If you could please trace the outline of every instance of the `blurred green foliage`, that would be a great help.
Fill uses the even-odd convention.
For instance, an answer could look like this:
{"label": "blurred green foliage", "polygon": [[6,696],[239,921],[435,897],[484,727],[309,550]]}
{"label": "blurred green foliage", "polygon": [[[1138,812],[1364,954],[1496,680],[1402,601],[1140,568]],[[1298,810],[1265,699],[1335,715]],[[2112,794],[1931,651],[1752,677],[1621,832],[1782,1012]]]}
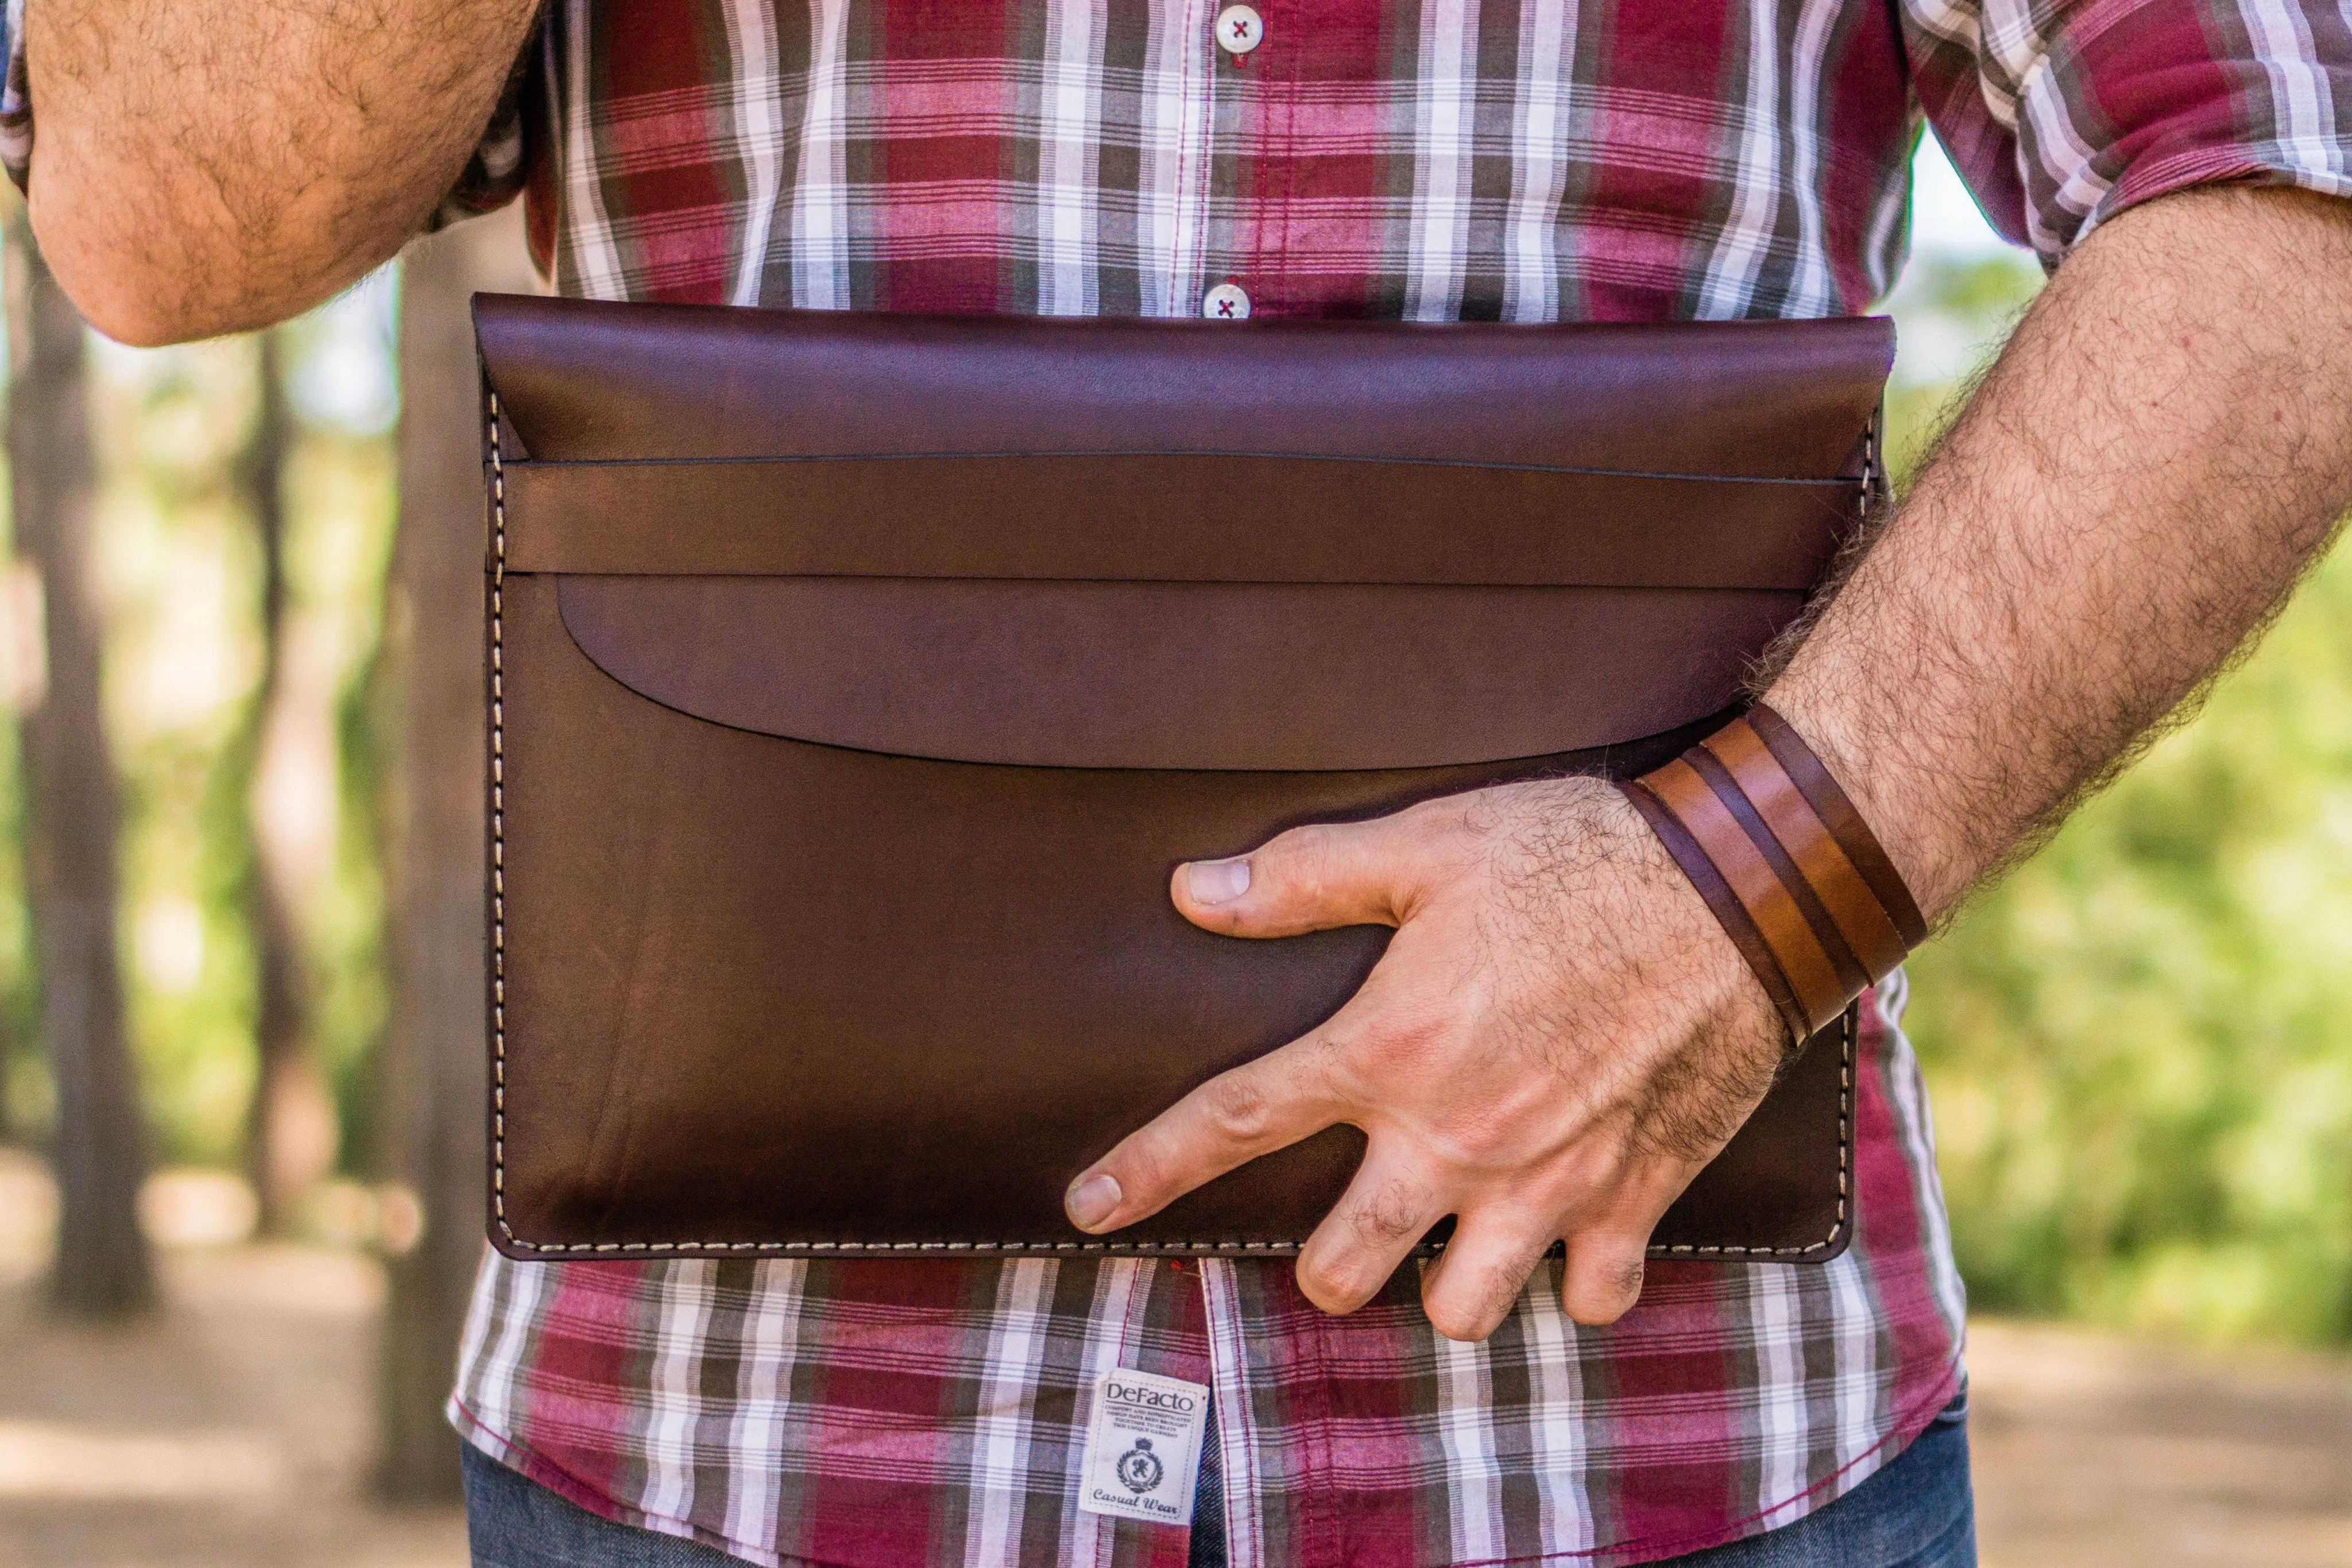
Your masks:
{"label": "blurred green foliage", "polygon": [[[2352,1341],[2352,549],[2325,560],[2248,661],[2218,682],[2204,709],[2072,820],[2039,855],[1968,908],[1948,934],[1915,958],[1911,1028],[1930,1082],[1956,1245],[1975,1305],[2202,1338]],[[1996,346],[2039,279],[2026,264],[1999,257],[1922,267],[1895,300],[1906,327]],[[1889,450],[1907,468],[1959,386],[1948,379],[1896,387]]]}
{"label": "blurred green foliage", "polygon": [[[259,416],[257,340],[244,337],[147,352],[93,342],[89,385],[99,489],[95,519],[97,591],[106,615],[106,716],[122,793],[121,949],[130,1029],[159,1163],[237,1164],[254,1079],[257,970],[249,884],[259,874],[251,824],[257,809],[291,814],[303,875],[297,915],[311,1043],[335,1098],[346,1167],[365,1161],[372,1122],[368,1059],[385,1016],[373,745],[363,743],[365,696],[376,660],[395,499],[389,412],[302,393],[340,355],[389,374],[388,313],[379,297],[353,299],[279,329],[297,398],[280,482],[286,508],[287,676],[275,787],[259,778],[264,716],[259,710],[261,560],[251,476],[241,463]],[[50,1116],[48,1082],[36,1039],[22,885],[18,753],[0,745],[0,1078],[10,1135],[38,1141]]]}

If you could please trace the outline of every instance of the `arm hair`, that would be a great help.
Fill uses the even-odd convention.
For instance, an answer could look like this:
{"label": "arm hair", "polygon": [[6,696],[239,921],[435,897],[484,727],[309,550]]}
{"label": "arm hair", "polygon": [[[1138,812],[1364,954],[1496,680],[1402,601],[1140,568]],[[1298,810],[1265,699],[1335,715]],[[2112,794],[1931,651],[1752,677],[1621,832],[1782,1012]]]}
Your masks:
{"label": "arm hair", "polygon": [[38,128],[28,193],[30,219],[49,265],[89,321],[120,341],[151,345],[254,328],[293,315],[357,280],[417,232],[459,174],[488,122],[534,16],[537,0],[26,0],[26,49]]}
{"label": "arm hair", "polygon": [[2352,488],[2352,204],[2294,191],[2212,187],[2177,193],[2125,213],[2095,232],[2062,267],[1931,456],[1885,530],[1858,552],[1766,692],[1845,784],[1932,918],[2032,846],[2200,691],[2272,616],[2331,537]]}

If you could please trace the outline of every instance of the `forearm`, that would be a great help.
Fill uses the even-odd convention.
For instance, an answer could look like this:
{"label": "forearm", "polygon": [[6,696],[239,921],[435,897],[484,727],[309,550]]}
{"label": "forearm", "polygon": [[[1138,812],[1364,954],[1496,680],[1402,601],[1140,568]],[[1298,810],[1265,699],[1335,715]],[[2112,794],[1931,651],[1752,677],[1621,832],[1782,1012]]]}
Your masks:
{"label": "forearm", "polygon": [[2282,601],[2352,496],[2352,205],[2294,193],[2215,189],[2171,196],[2114,219],[2064,264],[1923,471],[1901,511],[1864,555],[1768,694],[1844,783],[1932,918],[2023,846],[2210,676]]}
{"label": "forearm", "polygon": [[422,225],[464,166],[493,110],[538,0],[27,0],[26,25],[31,94],[38,118],[29,193],[31,221],[52,268],[94,324],[124,341],[160,342],[249,328],[284,318],[333,294],[392,255]]}

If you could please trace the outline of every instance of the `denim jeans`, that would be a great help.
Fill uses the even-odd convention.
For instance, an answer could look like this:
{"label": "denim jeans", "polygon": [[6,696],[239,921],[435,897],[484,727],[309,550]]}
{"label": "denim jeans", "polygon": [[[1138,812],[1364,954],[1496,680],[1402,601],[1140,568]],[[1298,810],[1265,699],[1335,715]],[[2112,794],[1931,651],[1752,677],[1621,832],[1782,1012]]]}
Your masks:
{"label": "denim jeans", "polygon": [[[1846,1495],[1791,1525],[1674,1561],[1664,1568],[1974,1568],[1976,1554],[1964,1400],[1956,1401],[1906,1451]],[[468,1528],[474,1568],[731,1568],[740,1561],[700,1543],[604,1521],[467,1446],[464,1454]],[[1192,1568],[1225,1568],[1222,1473],[1213,1445],[1204,1454],[1196,1507],[1191,1558]]]}

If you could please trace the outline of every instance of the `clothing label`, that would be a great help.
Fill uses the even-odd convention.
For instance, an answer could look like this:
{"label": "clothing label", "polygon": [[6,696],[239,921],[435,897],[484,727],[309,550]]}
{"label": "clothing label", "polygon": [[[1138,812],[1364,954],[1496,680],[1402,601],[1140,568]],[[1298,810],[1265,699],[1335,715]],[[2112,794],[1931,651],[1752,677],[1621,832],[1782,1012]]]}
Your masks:
{"label": "clothing label", "polygon": [[1192,1523],[1198,1457],[1211,1405],[1211,1390],[1203,1385],[1139,1371],[1119,1370],[1103,1377],[1095,1389],[1081,1479],[1081,1511],[1182,1526]]}

